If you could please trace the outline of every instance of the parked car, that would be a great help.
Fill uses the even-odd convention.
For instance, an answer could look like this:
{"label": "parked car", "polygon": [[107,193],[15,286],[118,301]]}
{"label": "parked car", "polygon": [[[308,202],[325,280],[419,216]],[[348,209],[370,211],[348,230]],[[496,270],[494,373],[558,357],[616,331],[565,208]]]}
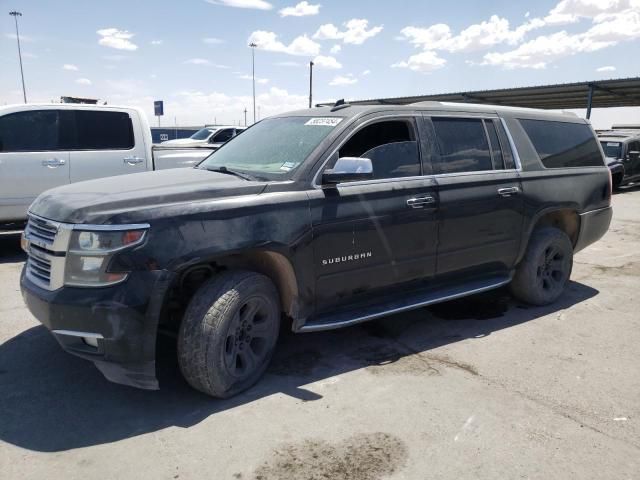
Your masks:
{"label": "parked car", "polygon": [[216,148],[218,148],[238,134],[245,130],[247,127],[223,126],[209,126],[201,129],[189,137],[185,138],[165,141],[160,144],[164,146],[193,146],[210,145]]}
{"label": "parked car", "polygon": [[605,155],[605,160],[612,174],[613,184],[614,189],[636,181],[640,181],[640,127],[632,127],[618,126],[618,129],[606,130],[598,131],[598,136]]}
{"label": "parked car", "polygon": [[138,108],[73,104],[28,104],[0,107],[0,224],[26,221],[28,205],[41,193],[48,189],[58,186],[90,179],[182,166],[192,166],[211,153],[211,149],[178,149],[167,147],[152,147],[150,128],[144,112]]}
{"label": "parked car", "polygon": [[571,274],[573,255],[604,235],[611,221],[611,177],[591,125],[576,116],[535,110],[429,102],[405,106],[338,106],[303,110],[265,119],[222,147],[196,168],[138,174],[74,184],[45,192],[32,205],[23,245],[29,255],[20,280],[28,309],[50,330],[65,350],[93,362],[110,381],[155,390],[155,348],[158,332],[175,332],[181,373],[193,387],[215,397],[229,397],[253,385],[265,371],[275,347],[283,318],[296,333],[333,329],[508,285],[518,300],[535,305],[547,305],[560,297]]}

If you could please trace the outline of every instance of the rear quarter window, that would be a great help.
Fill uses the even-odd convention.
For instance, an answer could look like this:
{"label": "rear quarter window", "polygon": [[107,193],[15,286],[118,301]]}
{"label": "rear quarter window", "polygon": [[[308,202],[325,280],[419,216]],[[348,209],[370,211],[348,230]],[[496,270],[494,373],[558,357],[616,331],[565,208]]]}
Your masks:
{"label": "rear quarter window", "polygon": [[543,164],[547,168],[587,167],[592,166],[604,166],[604,161],[596,139],[590,127],[586,124],[561,122],[542,120],[520,119],[520,123],[525,131],[537,152]]}

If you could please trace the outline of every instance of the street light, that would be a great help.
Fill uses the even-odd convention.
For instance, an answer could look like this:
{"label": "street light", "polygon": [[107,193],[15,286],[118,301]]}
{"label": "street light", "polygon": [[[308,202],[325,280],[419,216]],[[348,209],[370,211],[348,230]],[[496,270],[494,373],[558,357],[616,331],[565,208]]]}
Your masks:
{"label": "street light", "polygon": [[258,45],[253,42],[252,41],[249,45],[249,46],[252,50],[252,72],[253,94],[253,123],[257,122],[256,121],[256,112],[255,89],[255,49]]}
{"label": "street light", "polygon": [[309,65],[309,107],[311,110],[312,106],[312,99],[313,79],[313,70],[314,62],[310,60]]}
{"label": "street light", "polygon": [[26,92],[24,78],[22,61],[18,25],[18,18],[16,17],[22,16],[22,13],[17,11],[12,11],[8,13],[14,17],[16,29],[16,35],[18,48],[20,68],[22,82],[23,96],[25,105],[27,102]]}

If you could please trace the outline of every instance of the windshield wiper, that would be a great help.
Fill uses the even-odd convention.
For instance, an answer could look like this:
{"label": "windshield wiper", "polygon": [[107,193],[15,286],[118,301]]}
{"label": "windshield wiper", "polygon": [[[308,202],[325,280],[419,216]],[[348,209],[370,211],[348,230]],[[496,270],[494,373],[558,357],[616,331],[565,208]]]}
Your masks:
{"label": "windshield wiper", "polygon": [[247,174],[234,170],[230,169],[225,166],[219,166],[221,167],[210,168],[206,168],[206,170],[224,174],[233,175],[246,180],[251,181],[255,180],[255,178]]}

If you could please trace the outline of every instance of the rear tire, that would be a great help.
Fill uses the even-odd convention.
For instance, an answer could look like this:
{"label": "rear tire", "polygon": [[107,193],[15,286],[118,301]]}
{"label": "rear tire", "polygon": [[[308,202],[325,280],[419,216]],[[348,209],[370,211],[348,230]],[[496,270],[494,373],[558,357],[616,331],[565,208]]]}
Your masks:
{"label": "rear tire", "polygon": [[533,305],[547,305],[558,299],[563,292],[566,284],[570,277],[573,264],[573,248],[571,242],[566,234],[560,230],[551,227],[547,227],[533,231],[525,256],[518,266],[515,275],[510,285],[511,292],[517,299]]}
{"label": "rear tire", "polygon": [[181,372],[188,383],[194,388],[209,395],[220,398],[228,398],[252,386],[263,374],[271,360],[279,332],[281,312],[277,290],[269,278],[258,273],[245,271],[232,271],[217,276],[209,280],[196,292],[187,309],[180,327],[178,339],[178,360]]}

